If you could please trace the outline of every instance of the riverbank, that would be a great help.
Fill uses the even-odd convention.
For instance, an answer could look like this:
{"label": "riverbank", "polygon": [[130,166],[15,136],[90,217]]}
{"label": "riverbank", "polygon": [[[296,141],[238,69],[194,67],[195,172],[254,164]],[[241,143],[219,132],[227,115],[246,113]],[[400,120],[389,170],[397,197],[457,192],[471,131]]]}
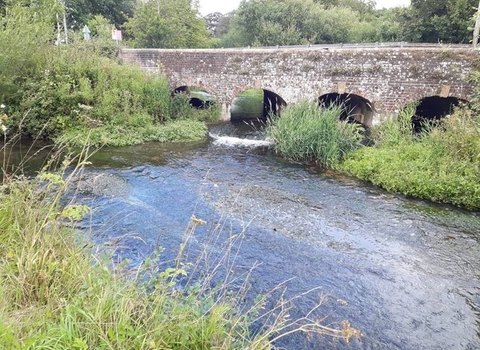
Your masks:
{"label": "riverbank", "polygon": [[275,141],[274,147],[277,152],[290,159],[304,161],[314,161],[319,165],[339,170],[392,192],[440,203],[446,203],[473,210],[480,210],[480,119],[467,110],[460,110],[437,126],[428,126],[419,134],[413,133],[411,121],[412,111],[405,111],[398,116],[370,129],[372,147],[364,147],[359,145],[360,129],[353,126],[348,130],[346,123],[319,122],[332,120],[332,110],[317,111],[313,103],[310,109],[301,105],[287,108],[280,118],[269,125],[268,133]]}
{"label": "riverbank", "polygon": [[[65,203],[64,193],[76,193],[68,188],[80,179],[77,175],[87,158],[66,173],[43,173],[30,180],[19,178],[5,182],[0,193],[0,231],[3,235],[0,250],[0,348],[7,350],[50,348],[55,349],[225,349],[269,349],[271,338],[278,339],[286,329],[290,330],[301,325],[290,321],[287,317],[271,322],[272,312],[286,313],[288,300],[278,305],[274,310],[262,310],[268,298],[263,296],[247,307],[243,304],[243,293],[230,293],[227,284],[214,287],[209,283],[215,277],[202,270],[203,281],[191,280],[190,269],[197,269],[182,261],[182,252],[198,226],[206,222],[192,216],[179,249],[178,257],[165,270],[159,270],[160,252],[151,255],[133,268],[125,258],[115,262],[114,253],[108,253],[109,246],[97,245],[90,241],[86,230],[79,234],[74,223],[91,214],[87,206],[70,201]],[[339,330],[315,324],[302,325],[312,332],[348,339],[359,334],[347,323]],[[265,322],[261,329],[254,332],[251,327],[253,322],[257,324]]]}

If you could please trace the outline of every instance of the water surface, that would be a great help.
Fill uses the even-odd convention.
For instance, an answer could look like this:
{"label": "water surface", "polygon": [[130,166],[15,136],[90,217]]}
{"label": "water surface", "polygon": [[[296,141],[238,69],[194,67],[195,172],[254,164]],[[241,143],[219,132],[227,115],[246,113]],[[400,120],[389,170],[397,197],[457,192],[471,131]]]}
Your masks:
{"label": "water surface", "polygon": [[[139,146],[102,150],[92,157],[92,166],[85,169],[78,199],[93,207],[93,221],[85,225],[98,243],[113,242],[117,259],[129,258],[132,264],[138,264],[158,247],[164,248],[161,258],[165,266],[171,265],[192,214],[208,223],[198,228],[188,245],[187,254],[192,261],[206,251],[213,266],[222,255],[225,246],[234,241],[231,257],[221,263],[239,275],[257,264],[248,281],[248,299],[267,292],[286,280],[286,296],[303,293],[313,288],[319,289],[296,300],[291,317],[301,317],[324,296],[328,297],[315,315],[326,324],[336,326],[345,319],[362,332],[364,336],[348,345],[339,340],[294,335],[281,340],[277,345],[289,350],[310,349],[480,349],[480,276],[479,214],[394,195],[342,175],[288,162],[275,156],[261,140],[244,142],[236,135],[228,142],[222,142],[222,126],[217,126],[208,141],[188,144],[165,144],[151,143]],[[239,287],[245,280],[240,278],[231,288]]]}

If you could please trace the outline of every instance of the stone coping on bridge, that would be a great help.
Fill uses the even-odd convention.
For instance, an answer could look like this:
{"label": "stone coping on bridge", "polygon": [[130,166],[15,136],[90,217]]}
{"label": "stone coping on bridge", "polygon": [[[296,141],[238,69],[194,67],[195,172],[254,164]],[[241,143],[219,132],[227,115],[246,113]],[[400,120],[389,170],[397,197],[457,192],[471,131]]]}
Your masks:
{"label": "stone coping on bridge", "polygon": [[218,48],[135,48],[122,48],[121,51],[134,51],[138,50],[147,51],[185,52],[223,52],[246,52],[253,51],[257,52],[261,51],[290,50],[298,51],[309,50],[331,50],[386,49],[390,49],[423,50],[427,49],[446,50],[466,50],[479,51],[480,47],[474,49],[472,45],[461,44],[421,43],[395,42],[381,42],[377,43],[351,43],[303,45],[291,45],[285,46],[279,45],[275,46],[255,47],[256,46],[248,47]]}

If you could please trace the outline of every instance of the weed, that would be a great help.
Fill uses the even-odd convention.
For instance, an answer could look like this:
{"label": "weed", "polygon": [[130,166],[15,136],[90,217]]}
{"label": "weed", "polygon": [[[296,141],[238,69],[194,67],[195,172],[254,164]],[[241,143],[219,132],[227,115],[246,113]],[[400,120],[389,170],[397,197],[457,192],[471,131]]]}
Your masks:
{"label": "weed", "polygon": [[471,116],[471,112],[459,110],[436,127],[431,127],[420,135],[412,135],[410,117],[412,111],[403,113],[397,120],[390,120],[372,130],[376,146],[359,150],[348,155],[339,168],[355,176],[391,191],[419,198],[427,199],[437,202],[449,203],[471,209],[480,209],[480,166],[480,128],[479,119]]}

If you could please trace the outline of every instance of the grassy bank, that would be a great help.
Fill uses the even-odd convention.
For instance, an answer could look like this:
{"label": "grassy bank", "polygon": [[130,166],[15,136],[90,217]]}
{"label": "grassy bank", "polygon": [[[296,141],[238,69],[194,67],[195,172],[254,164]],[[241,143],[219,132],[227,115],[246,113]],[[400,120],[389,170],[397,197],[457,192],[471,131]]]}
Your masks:
{"label": "grassy bank", "polygon": [[410,117],[411,113],[406,113],[395,120],[390,120],[372,130],[375,146],[361,149],[348,155],[344,162],[340,165],[340,169],[363,180],[368,181],[389,191],[442,203],[448,203],[471,209],[480,209],[480,118],[474,117],[467,111],[458,111],[452,117],[445,119],[441,125],[435,128],[429,128],[420,135],[413,135],[411,128]]}
{"label": "grassy bank", "polygon": [[[346,322],[338,329],[328,328],[306,317],[299,320],[290,320],[288,314],[296,297],[287,300],[282,293],[282,286],[259,297],[247,305],[244,298],[249,289],[243,288],[232,293],[229,289],[229,279],[224,276],[218,277],[214,273],[226,262],[222,259],[210,270],[201,271],[202,282],[191,281],[189,267],[198,270],[202,264],[194,266],[183,262],[182,252],[196,228],[205,222],[192,216],[177,258],[166,270],[158,270],[158,262],[161,256],[154,255],[135,268],[126,268],[124,264],[114,264],[107,253],[99,254],[103,247],[95,247],[82,232],[77,232],[73,226],[76,221],[91,214],[86,206],[64,203],[64,196],[80,168],[70,169],[68,175],[44,172],[34,179],[27,180],[20,177],[11,177],[3,185],[0,192],[0,228],[2,243],[0,247],[0,348],[8,350],[29,349],[140,349],[226,349],[270,349],[272,341],[294,332],[303,332],[333,336],[347,340],[360,334]],[[264,309],[266,302],[275,293],[280,295],[272,309]],[[226,247],[225,259],[231,263],[230,247]],[[190,282],[178,284],[180,278]],[[256,325],[256,332],[252,332],[252,324]],[[224,283],[218,284],[218,278]]]}
{"label": "grassy bank", "polygon": [[400,115],[370,129],[374,147],[360,147],[359,141],[361,137],[356,126],[338,122],[339,110],[319,110],[315,104],[301,103],[299,105],[288,107],[279,119],[272,122],[268,128],[268,134],[274,142],[275,150],[286,158],[307,162],[314,161],[323,166],[340,170],[358,178],[372,183],[389,191],[436,202],[447,203],[474,210],[480,209],[480,118],[471,115],[471,111],[457,111],[452,117],[445,119],[438,127],[427,127],[422,134],[413,134],[411,119],[413,111],[409,110]]}

